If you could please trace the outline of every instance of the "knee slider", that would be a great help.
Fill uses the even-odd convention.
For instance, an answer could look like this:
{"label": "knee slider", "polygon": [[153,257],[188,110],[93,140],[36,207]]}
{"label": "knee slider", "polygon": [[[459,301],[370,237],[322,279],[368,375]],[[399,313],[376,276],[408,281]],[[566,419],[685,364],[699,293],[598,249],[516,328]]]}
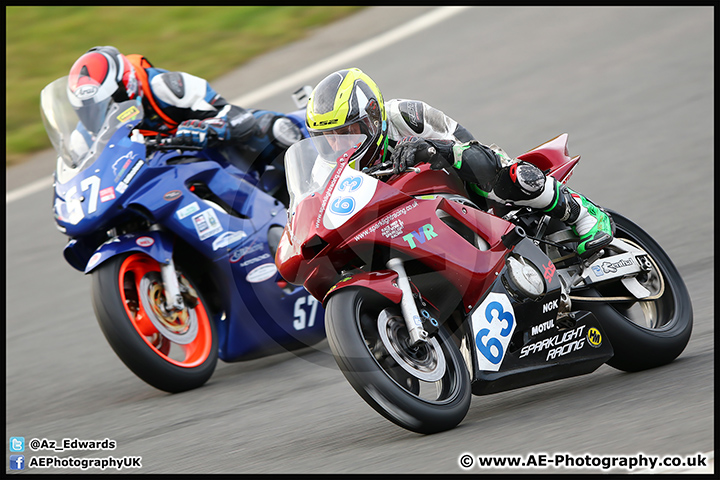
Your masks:
{"label": "knee slider", "polygon": [[[509,167],[511,179],[522,192],[532,197],[539,195],[545,183],[545,175],[535,166],[531,164],[522,162],[519,162]],[[513,169],[516,172],[513,179]]]}
{"label": "knee slider", "polygon": [[546,177],[542,171],[532,164],[521,161],[502,168],[499,173],[494,191],[502,198],[510,200],[530,200],[538,197],[543,192]]}

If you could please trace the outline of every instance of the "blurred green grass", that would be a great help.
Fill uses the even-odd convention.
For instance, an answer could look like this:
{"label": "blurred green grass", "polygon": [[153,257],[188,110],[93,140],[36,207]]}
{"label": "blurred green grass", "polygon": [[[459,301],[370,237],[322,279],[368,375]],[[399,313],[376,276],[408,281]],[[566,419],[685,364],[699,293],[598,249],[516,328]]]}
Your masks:
{"label": "blurred green grass", "polygon": [[111,44],[124,53],[142,53],[156,66],[170,70],[186,71],[210,81],[236,68],[256,56],[301,38],[314,28],[354,13],[364,7],[308,6],[170,7],[115,6],[105,7],[71,6],[64,7],[10,6],[6,8],[6,166],[19,163],[33,152],[51,147],[40,117],[39,94],[43,87],[58,77],[66,75],[74,61],[91,46]]}

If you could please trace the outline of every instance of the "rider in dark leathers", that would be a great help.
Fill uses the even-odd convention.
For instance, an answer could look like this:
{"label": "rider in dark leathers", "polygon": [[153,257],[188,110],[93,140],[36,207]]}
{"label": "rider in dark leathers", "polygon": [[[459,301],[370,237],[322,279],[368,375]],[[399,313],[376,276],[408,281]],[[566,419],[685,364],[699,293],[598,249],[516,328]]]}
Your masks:
{"label": "rider in dark leathers", "polygon": [[578,255],[586,256],[609,244],[613,237],[613,223],[608,214],[585,197],[571,190],[529,163],[512,159],[495,145],[487,146],[480,143],[462,126],[442,112],[421,101],[392,99],[385,104],[381,93],[373,80],[356,67],[334,72],[321,81],[312,92],[307,108],[306,125],[311,136],[317,137],[330,133],[364,133],[368,138],[351,159],[350,165],[359,170],[382,163],[388,155],[396,172],[404,171],[408,167],[424,162],[431,163],[434,168],[453,167],[470,190],[483,197],[497,202],[530,207],[567,223],[580,238],[577,248]]}
{"label": "rider in dark leathers", "polygon": [[84,127],[91,135],[95,133],[105,119],[97,116],[98,104],[112,100],[118,102],[135,99],[141,99],[145,115],[143,121],[139,126],[140,132],[146,135],[164,134],[174,135],[177,143],[201,147],[212,146],[232,146],[241,148],[245,155],[269,163],[302,137],[300,130],[290,119],[279,113],[259,110],[248,110],[229,103],[210,86],[206,80],[184,72],[174,72],[156,68],[144,57],[137,54],[123,55],[113,46],[92,47],[73,64],[68,79],[68,95]]}

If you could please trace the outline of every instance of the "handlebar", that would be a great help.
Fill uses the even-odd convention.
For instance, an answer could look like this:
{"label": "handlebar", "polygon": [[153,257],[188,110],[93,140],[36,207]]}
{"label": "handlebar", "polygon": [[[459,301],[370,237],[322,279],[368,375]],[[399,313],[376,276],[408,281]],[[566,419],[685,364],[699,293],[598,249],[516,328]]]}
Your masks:
{"label": "handlebar", "polygon": [[198,146],[185,144],[175,137],[169,136],[162,137],[159,133],[155,138],[149,137],[145,139],[145,143],[148,149],[155,150],[170,150],[174,149],[187,150],[201,150],[204,148]]}
{"label": "handlebar", "polygon": [[[403,173],[405,172],[395,172],[391,161],[387,161],[375,166],[364,168],[362,172],[373,176],[382,176]],[[426,150],[418,152],[415,157],[416,163],[427,163],[437,152],[434,146],[431,146]],[[415,173],[419,173],[421,169],[414,167],[406,167],[405,171],[414,171]]]}
{"label": "handlebar", "polygon": [[[378,165],[371,167],[366,167],[362,172],[369,175],[378,177],[402,173],[405,172],[395,172],[391,162],[385,162]],[[416,173],[420,173],[420,169],[416,167],[407,167],[405,171],[412,171]]]}

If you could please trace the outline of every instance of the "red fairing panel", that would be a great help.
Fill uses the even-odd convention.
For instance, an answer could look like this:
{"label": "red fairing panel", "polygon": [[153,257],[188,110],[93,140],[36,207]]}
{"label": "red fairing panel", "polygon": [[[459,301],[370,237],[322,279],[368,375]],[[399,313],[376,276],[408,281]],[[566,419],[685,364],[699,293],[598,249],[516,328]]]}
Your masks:
{"label": "red fairing panel", "polygon": [[531,163],[563,183],[567,182],[572,174],[573,169],[580,160],[580,156],[569,157],[567,146],[568,140],[568,134],[563,134],[517,157],[518,159]]}

